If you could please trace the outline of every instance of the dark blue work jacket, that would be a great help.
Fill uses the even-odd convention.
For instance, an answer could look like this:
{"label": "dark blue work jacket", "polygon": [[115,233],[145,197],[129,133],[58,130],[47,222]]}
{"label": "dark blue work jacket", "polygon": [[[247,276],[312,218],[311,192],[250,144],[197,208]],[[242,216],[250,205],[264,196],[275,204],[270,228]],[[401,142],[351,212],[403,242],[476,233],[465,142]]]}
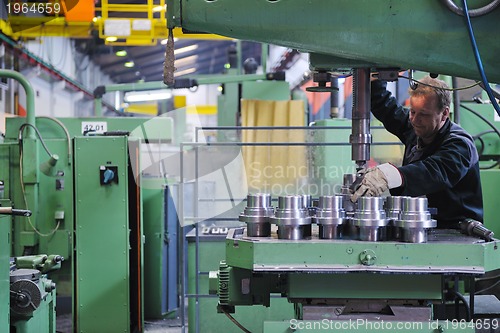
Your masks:
{"label": "dark blue work jacket", "polygon": [[471,218],[483,222],[483,206],[478,153],[471,136],[459,126],[448,119],[440,130],[431,144],[425,146],[417,145],[417,138],[409,119],[409,110],[402,107],[386,88],[386,83],[377,80],[372,82],[371,101],[372,112],[375,117],[380,120],[388,131],[398,137],[405,146],[403,166],[397,167],[403,178],[403,186],[391,190],[391,195],[400,195],[416,197],[425,195],[428,199],[429,207],[437,207],[437,214],[438,228],[456,228],[459,221],[465,218]]}

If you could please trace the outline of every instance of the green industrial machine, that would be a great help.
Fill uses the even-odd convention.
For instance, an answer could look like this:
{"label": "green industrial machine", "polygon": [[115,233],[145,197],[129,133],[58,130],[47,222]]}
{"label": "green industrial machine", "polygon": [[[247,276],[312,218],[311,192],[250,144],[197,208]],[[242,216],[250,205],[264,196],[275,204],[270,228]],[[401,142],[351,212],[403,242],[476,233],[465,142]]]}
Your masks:
{"label": "green industrial machine", "polygon": [[[461,234],[455,230],[439,230],[430,233],[428,243],[371,242],[346,239],[320,239],[314,225],[311,239],[293,240],[277,238],[274,232],[268,237],[248,236],[249,229],[235,229],[229,232],[226,242],[226,260],[221,263],[217,273],[211,273],[212,290],[219,295],[219,310],[228,314],[238,310],[243,305],[270,305],[270,295],[280,294],[295,305],[295,315],[284,321],[264,321],[261,329],[265,332],[337,331],[342,332],[402,331],[406,329],[413,332],[475,332],[479,310],[482,299],[474,293],[474,277],[500,269],[499,240],[487,241]],[[474,65],[477,48],[470,40],[468,22],[462,9],[454,0],[394,1],[385,0],[367,1],[342,0],[311,3],[298,0],[249,2],[223,0],[207,1],[169,0],[168,6],[168,28],[181,27],[186,31],[202,31],[236,38],[280,45],[311,53],[310,59],[317,91],[325,91],[332,75],[353,75],[353,108],[351,130],[348,140],[352,148],[351,159],[356,168],[366,168],[375,157],[374,136],[371,132],[370,109],[370,74],[377,71],[380,78],[387,81],[396,80],[400,69],[410,69],[474,79],[484,76]],[[475,38],[480,49],[486,76],[494,82],[500,81],[500,69],[496,64],[496,55],[500,50],[494,36],[498,31],[498,1],[469,1]],[[498,312],[481,321],[489,320],[489,328],[498,329]],[[330,155],[319,153],[317,164],[332,163]],[[485,225],[495,225],[495,216],[487,212]],[[449,301],[456,301],[455,313],[450,314],[447,309]],[[470,295],[467,301],[461,294],[463,281]],[[499,187],[488,184],[486,192]],[[468,324],[451,326],[454,321]],[[330,137],[318,142],[330,142]],[[490,182],[489,174],[482,172]],[[493,176],[499,170],[491,170]]]}
{"label": "green industrial machine", "polygon": [[[106,331],[111,332],[125,332],[142,329],[142,237],[139,197],[130,184],[128,147],[131,143],[126,136],[111,137],[74,137],[75,157],[75,243],[77,247],[75,253],[75,299],[76,329],[80,332]],[[120,318],[120,320],[108,320],[110,318]],[[108,318],[106,321],[103,314]]]}
{"label": "green industrial machine", "polygon": [[[186,31],[215,33],[237,39],[256,41],[285,46],[308,52],[329,56],[318,59],[324,69],[331,69],[363,67],[385,67],[410,68],[435,73],[478,79],[480,75],[476,68],[464,17],[457,15],[461,10],[452,11],[455,1],[448,0],[396,1],[385,0],[365,1],[341,0],[307,4],[300,0],[250,2],[225,0],[209,1],[167,0],[168,28],[181,27]],[[486,73],[492,82],[500,82],[500,70],[496,64],[496,56],[500,49],[495,37],[499,29],[497,22],[499,13],[493,0],[468,0],[469,8],[476,9],[478,15],[472,19],[475,34],[481,53]]]}
{"label": "green industrial machine", "polygon": [[[0,311],[1,315],[0,324],[0,330],[3,332],[8,332],[10,323],[10,298],[9,293],[10,289],[9,274],[10,258],[11,236],[10,232],[11,224],[11,216],[7,215],[0,215],[0,233],[2,240],[0,243],[0,298],[2,301],[0,305]],[[0,207],[11,207],[10,200],[0,199]],[[0,189],[0,193],[3,198],[3,181]]]}
{"label": "green industrial machine", "polygon": [[48,255],[41,255],[16,257],[13,264],[10,267],[10,332],[23,333],[41,332],[46,333],[56,333],[56,286],[54,282],[48,278],[47,273],[61,268],[61,264],[64,258],[59,255]]}
{"label": "green industrial machine", "polygon": [[[2,332],[31,333],[37,332],[44,333],[56,333],[56,285],[48,277],[47,273],[60,269],[64,258],[59,255],[36,255],[11,258],[9,254],[11,250],[11,230],[12,215],[30,217],[31,211],[12,208],[11,200],[0,199],[0,231],[4,238],[1,244],[0,259],[3,266],[1,273],[1,284],[2,314],[0,325]],[[4,182],[0,183],[0,197],[4,195]]]}
{"label": "green industrial machine", "polygon": [[157,177],[145,176],[141,179],[142,187],[142,199],[144,211],[143,229],[146,241],[144,245],[144,267],[146,280],[144,284],[144,313],[146,319],[158,319],[175,317],[179,306],[178,287],[178,277],[179,273],[178,260],[178,236],[177,232],[179,228],[177,214],[173,201],[174,194],[172,194],[173,188],[168,185],[168,180]]}
{"label": "green industrial machine", "polygon": [[[188,306],[188,326],[190,332],[202,332],[206,333],[219,332],[223,326],[225,332],[241,332],[240,328],[229,323],[229,319],[222,313],[217,313],[218,297],[210,292],[210,282],[209,272],[218,269],[220,258],[225,258],[226,243],[225,239],[231,227],[199,227],[198,241],[195,230],[190,231],[187,235],[188,245],[188,293],[189,297]],[[294,306],[279,295],[272,295],[269,302],[270,306],[239,307],[234,317],[246,328],[252,332],[260,332],[263,321],[283,321],[294,316]],[[199,258],[195,257],[198,246]],[[198,261],[199,265],[194,264]]]}
{"label": "green industrial machine", "polygon": [[32,102],[33,93],[28,82],[18,73],[0,73],[21,81],[28,95],[28,119],[12,118],[7,120],[5,139],[0,146],[0,178],[5,184],[4,192],[16,208],[32,209],[33,214],[30,218],[22,219],[15,217],[12,226],[11,254],[16,257],[44,253],[57,253],[66,259],[61,269],[51,274],[51,278],[57,283],[58,313],[68,312],[73,314],[73,332],[127,332],[144,331],[144,275],[143,264],[145,239],[142,225],[143,217],[141,178],[141,142],[170,142],[172,135],[172,119],[161,116],[149,123],[150,118],[67,118],[35,117]]}
{"label": "green industrial machine", "polygon": [[[217,275],[213,275],[212,291],[219,295],[219,309],[225,312],[239,311],[239,305],[270,305],[270,295],[279,293],[296,305],[296,315],[280,321],[264,321],[259,329],[265,332],[313,331],[368,332],[375,330],[385,332],[401,331],[407,329],[413,332],[434,332],[438,330],[446,331],[475,332],[474,325],[451,326],[453,322],[467,323],[466,316],[448,320],[437,312],[437,308],[445,302],[458,278],[472,284],[474,276],[500,268],[497,254],[499,241],[486,242],[449,230],[440,230],[431,235],[428,243],[416,244],[389,242],[337,241],[318,239],[313,228],[313,238],[306,240],[283,240],[276,237],[248,237],[244,229],[235,229],[230,231],[226,241],[226,260],[221,262]],[[477,320],[498,328],[497,316]],[[479,300],[472,297],[467,302],[472,307]]]}
{"label": "green industrial machine", "polygon": [[500,159],[500,118],[496,116],[490,104],[480,104],[473,102],[462,102],[460,110],[460,124],[464,128],[475,138],[476,145],[480,156],[481,180],[483,193],[484,215],[484,222],[487,227],[493,231],[496,235],[500,235],[500,226],[496,219],[498,210],[498,199],[496,194],[500,185],[500,167],[498,163]]}

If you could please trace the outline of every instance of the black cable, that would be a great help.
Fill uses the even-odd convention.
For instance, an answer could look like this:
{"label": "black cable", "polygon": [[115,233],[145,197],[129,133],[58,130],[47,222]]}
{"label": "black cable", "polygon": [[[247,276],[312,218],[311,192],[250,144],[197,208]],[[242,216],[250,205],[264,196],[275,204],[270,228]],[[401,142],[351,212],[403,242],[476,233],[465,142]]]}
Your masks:
{"label": "black cable", "polygon": [[[453,98],[453,104],[454,108],[453,119],[455,123],[460,124],[460,95],[458,90],[454,90],[452,94]],[[452,76],[452,85],[455,89],[458,85],[458,80],[456,76]]]}
{"label": "black cable", "polygon": [[495,133],[495,131],[491,130],[486,130],[488,131],[484,131],[479,133],[474,136],[474,137],[478,137],[482,136],[486,134],[493,133]]}
{"label": "black cable", "polygon": [[23,123],[25,124],[22,124],[19,130],[19,139],[20,141],[22,137],[22,133],[24,129],[25,128],[29,126],[29,127],[33,128],[37,135],[43,147],[49,156],[51,156],[53,155],[49,150],[44,141],[40,133],[36,127],[31,124],[27,123]]}
{"label": "black cable", "polygon": [[500,275],[496,275],[494,276],[479,278],[475,279],[476,282],[480,281],[484,281],[489,280],[496,279],[500,278]]}
{"label": "black cable", "polygon": [[[478,48],[474,34],[471,22],[468,8],[467,4],[467,0],[462,0],[463,6],[463,11],[470,40],[472,48],[476,62],[477,67],[481,77],[481,80],[483,84],[489,98],[496,112],[500,117],[500,107],[496,101],[486,76],[481,58],[479,52]],[[498,4],[498,1],[495,2]]]}
{"label": "black cable", "polygon": [[[478,138],[483,135],[489,133],[496,133],[499,137],[500,139],[500,131],[496,128],[494,124],[479,113],[476,111],[462,104],[460,104],[461,107],[467,110],[472,113],[478,117],[486,123],[492,128],[492,130],[486,131],[484,131],[474,136],[474,138]],[[491,165],[486,167],[482,167],[479,169],[485,170],[494,168],[498,165],[500,164],[499,160],[498,160]],[[482,143],[483,147],[483,151],[484,149],[484,140],[480,139]],[[480,155],[483,153],[481,152],[482,153],[478,155]]]}
{"label": "black cable", "polygon": [[485,147],[485,143],[483,139],[479,136],[473,136],[474,141],[475,140],[479,140],[479,141],[481,144],[480,150],[478,151],[478,155],[481,156],[484,152]]}
{"label": "black cable", "polygon": [[490,286],[486,288],[480,290],[475,293],[476,295],[480,293],[482,293],[491,289],[495,287],[499,284],[500,284],[500,280],[499,280]]}
{"label": "black cable", "polygon": [[495,125],[479,113],[476,111],[462,104],[460,104],[460,106],[469,111],[481,119],[485,122],[492,128],[494,132],[498,134],[498,135],[500,139],[500,132],[495,126]]}
{"label": "black cable", "polygon": [[247,329],[241,324],[233,317],[229,314],[223,306],[220,306],[220,308],[227,317],[239,328],[246,333],[250,333],[252,332]]}
{"label": "black cable", "polygon": [[483,170],[487,170],[492,169],[496,167],[500,164],[500,161],[497,161],[495,162],[491,165],[486,167],[482,167],[479,169]]}
{"label": "black cable", "polygon": [[[467,302],[467,301],[463,295],[457,291],[451,289],[447,291],[453,295],[455,300],[458,299],[463,303],[465,308],[466,314],[466,321],[471,321],[472,319],[470,308]],[[455,318],[458,319],[460,318]]]}

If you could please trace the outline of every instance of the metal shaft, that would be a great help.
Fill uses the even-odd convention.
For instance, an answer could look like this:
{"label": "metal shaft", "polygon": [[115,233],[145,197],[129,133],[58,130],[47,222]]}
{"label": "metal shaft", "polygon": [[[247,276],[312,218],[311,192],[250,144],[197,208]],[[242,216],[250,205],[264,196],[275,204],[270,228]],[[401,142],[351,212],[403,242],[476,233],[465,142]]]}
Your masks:
{"label": "metal shaft", "polygon": [[370,159],[370,146],[372,139],[370,132],[370,111],[371,107],[370,84],[370,68],[358,68],[354,69],[353,78],[353,99],[352,122],[352,133],[350,137],[350,143],[352,147],[352,160],[355,161],[359,168],[365,167],[366,161]]}

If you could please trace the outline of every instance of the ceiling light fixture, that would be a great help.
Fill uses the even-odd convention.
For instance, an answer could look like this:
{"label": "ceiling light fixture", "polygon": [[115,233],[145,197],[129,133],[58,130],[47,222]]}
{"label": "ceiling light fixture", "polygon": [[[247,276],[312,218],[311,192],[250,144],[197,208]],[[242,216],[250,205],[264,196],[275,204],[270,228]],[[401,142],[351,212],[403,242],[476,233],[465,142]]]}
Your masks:
{"label": "ceiling light fixture", "polygon": [[166,5],[162,5],[164,6],[157,6],[153,7],[152,11],[155,12],[156,12],[166,11]]}
{"label": "ceiling light fixture", "polygon": [[116,51],[115,55],[119,57],[123,57],[127,55],[127,51],[125,50],[120,50]]}
{"label": "ceiling light fixture", "polygon": [[198,58],[198,55],[193,55],[188,57],[177,59],[175,61],[175,65],[179,67],[190,65],[196,62]]}
{"label": "ceiling light fixture", "polygon": [[135,65],[134,61],[128,61],[124,63],[124,66],[128,68],[133,68]]}
{"label": "ceiling light fixture", "polygon": [[174,72],[174,77],[178,77],[184,75],[194,73],[196,71],[196,67],[192,67],[184,70]]}
{"label": "ceiling light fixture", "polygon": [[[168,42],[168,38],[164,38],[166,39],[161,40],[160,44],[162,45],[166,45]],[[178,38],[174,37],[174,42],[177,42],[178,40]]]}
{"label": "ceiling light fixture", "polygon": [[126,92],[124,96],[124,102],[136,102],[151,101],[168,99],[172,97],[172,91],[165,89],[157,89],[159,90],[139,91],[134,91]]}
{"label": "ceiling light fixture", "polygon": [[188,52],[196,50],[198,48],[198,44],[194,44],[189,46],[184,47],[174,50],[174,55],[178,55],[179,54]]}

